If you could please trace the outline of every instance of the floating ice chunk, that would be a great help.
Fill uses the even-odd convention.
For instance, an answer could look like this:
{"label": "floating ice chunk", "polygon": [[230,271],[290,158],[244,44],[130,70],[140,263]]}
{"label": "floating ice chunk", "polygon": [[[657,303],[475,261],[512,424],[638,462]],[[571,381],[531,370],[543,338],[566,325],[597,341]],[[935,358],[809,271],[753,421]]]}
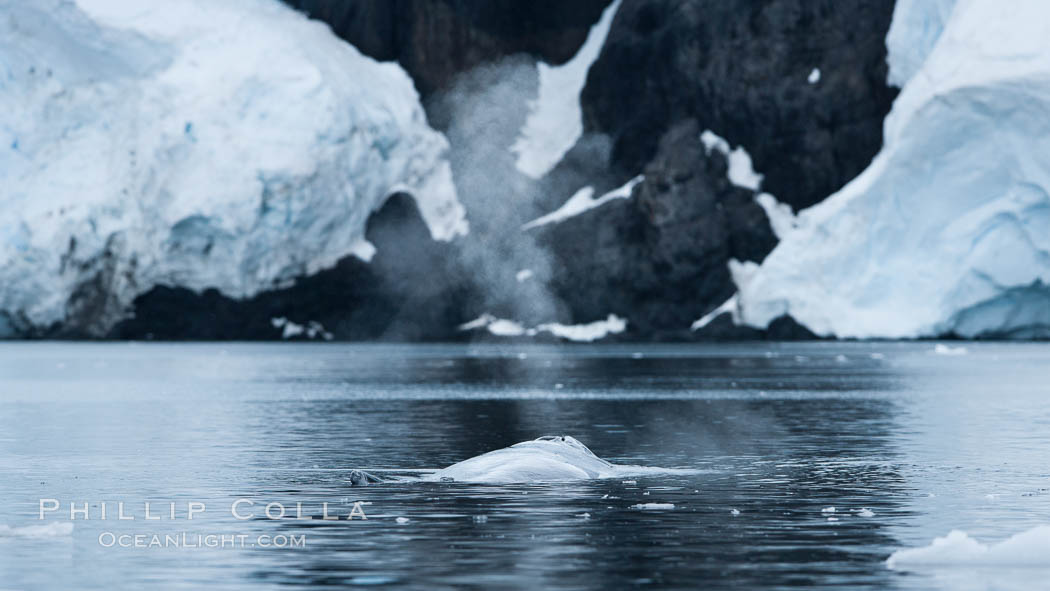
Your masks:
{"label": "floating ice chunk", "polygon": [[534,276],[534,272],[530,269],[522,269],[516,273],[515,278],[517,282],[521,283],[526,281]]}
{"label": "floating ice chunk", "polygon": [[558,223],[600,206],[615,199],[625,199],[630,197],[635,186],[644,181],[644,175],[638,175],[623,185],[594,199],[594,189],[590,186],[583,187],[575,193],[559,208],[553,212],[542,216],[524,224],[521,230],[527,230],[553,223]]}
{"label": "floating ice chunk", "polygon": [[516,166],[519,171],[533,178],[540,178],[552,169],[576,142],[583,133],[582,113],[579,100],[589,69],[600,53],[621,0],[616,0],[604,10],[599,20],[591,29],[586,40],[573,58],[564,64],[557,66],[551,66],[545,63],[538,63],[539,85],[537,99],[529,104],[529,113],[519,136],[510,149],[517,155]]}
{"label": "floating ice chunk", "polygon": [[1050,568],[1050,526],[1042,525],[1033,528],[996,543],[982,544],[961,530],[954,530],[944,537],[935,538],[931,544],[924,547],[899,550],[894,552],[887,561],[887,567],[894,569],[908,569],[913,567],[934,566],[997,567],[1016,567],[1021,566]]}
{"label": "floating ice chunk", "polygon": [[836,517],[828,517],[827,520],[829,522],[836,522],[840,520]]}
{"label": "floating ice chunk", "polygon": [[586,512],[579,515],[577,516],[583,519],[590,519],[591,515],[588,513]]}
{"label": "floating ice chunk", "polygon": [[399,524],[405,524],[410,522],[410,519],[406,517],[397,517],[395,521]]}
{"label": "floating ice chunk", "polygon": [[6,525],[0,525],[0,538],[11,537],[38,538],[62,537],[71,535],[74,528],[73,524],[68,522],[55,522],[46,524],[14,527]]}
{"label": "floating ice chunk", "polygon": [[675,508],[675,505],[672,503],[641,503],[630,506],[634,509],[645,510],[671,510]]}
{"label": "floating ice chunk", "polygon": [[809,74],[806,81],[810,84],[815,84],[819,82],[821,78],[821,70],[818,68],[813,68]]}
{"label": "floating ice chunk", "polygon": [[741,514],[741,512],[737,509],[733,508],[730,510],[730,514],[733,516],[737,516]]}
{"label": "floating ice chunk", "polygon": [[486,313],[473,320],[462,324],[456,328],[460,331],[474,330],[487,327],[487,326],[497,319],[491,314]]}
{"label": "floating ice chunk", "polygon": [[868,508],[863,508],[856,512],[858,516],[867,518],[876,516],[874,512]]}
{"label": "floating ice chunk", "polygon": [[941,343],[937,343],[932,351],[932,352],[939,355],[956,356],[966,355],[969,351],[965,346],[953,347]]}
{"label": "floating ice chunk", "polygon": [[636,485],[637,483],[637,481],[633,480],[626,480],[622,481],[622,484],[627,485]]}
{"label": "floating ice chunk", "polygon": [[832,513],[832,514],[836,512],[836,508],[832,506],[828,507],[821,509],[822,514],[823,513]]}

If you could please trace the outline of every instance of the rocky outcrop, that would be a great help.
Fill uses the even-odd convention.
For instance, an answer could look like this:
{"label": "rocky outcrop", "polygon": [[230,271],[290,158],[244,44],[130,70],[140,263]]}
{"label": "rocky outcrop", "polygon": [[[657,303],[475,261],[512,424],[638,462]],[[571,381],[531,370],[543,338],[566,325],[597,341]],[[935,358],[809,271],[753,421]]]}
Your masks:
{"label": "rocky outcrop", "polygon": [[764,175],[762,188],[796,209],[815,204],[861,172],[882,145],[882,122],[897,91],[886,85],[885,37],[893,12],[893,0],[856,0],[848,2],[794,0],[730,3],[713,0],[641,0],[622,4],[598,61],[592,66],[581,100],[588,137],[608,137],[612,145],[608,169],[623,180],[643,170],[646,177],[629,201],[617,202],[545,230],[545,240],[556,254],[554,286],[577,323],[605,310],[630,318],[630,331],[638,338],[805,337],[813,335],[786,319],[764,333],[735,329],[724,320],[707,326],[702,334],[690,334],[689,324],[724,302],[736,289],[726,266],[730,258],[760,262],[777,243],[764,212],[755,202],[755,192],[728,183],[725,158],[717,152],[707,154],[698,136],[706,128],[750,152],[755,170]]}
{"label": "rocky outcrop", "polygon": [[886,85],[885,40],[893,12],[894,0],[769,0],[742,2],[715,0],[638,0],[622,4],[598,61],[592,67],[581,100],[587,129],[613,137],[613,163],[631,174],[641,169],[655,156],[662,133],[679,121],[692,117],[736,146],[743,145],[753,157],[755,169],[765,175],[764,189],[798,209],[821,201],[863,170],[882,145],[882,122],[897,91]]}
{"label": "rocky outcrop", "polygon": [[727,267],[728,259],[761,260],[776,244],[763,210],[753,200],[753,191],[734,186],[727,179],[727,161],[721,153],[706,154],[697,121],[692,119],[678,123],[663,136],[655,158],[645,169],[645,181],[636,188],[632,198],[613,201],[590,212],[540,229],[540,240],[555,253],[557,260],[551,286],[570,309],[574,323],[592,320],[588,315],[613,313],[630,319],[630,333],[647,338],[685,338],[692,322],[710,309],[709,302],[721,303],[735,291]]}
{"label": "rocky outcrop", "polygon": [[335,33],[348,41],[364,53],[380,61],[398,61],[414,79],[418,90],[425,96],[444,87],[457,75],[481,64],[518,53],[528,53],[551,63],[562,63],[573,56],[610,0],[540,0],[525,2],[513,0],[284,0],[287,4],[329,24]]}

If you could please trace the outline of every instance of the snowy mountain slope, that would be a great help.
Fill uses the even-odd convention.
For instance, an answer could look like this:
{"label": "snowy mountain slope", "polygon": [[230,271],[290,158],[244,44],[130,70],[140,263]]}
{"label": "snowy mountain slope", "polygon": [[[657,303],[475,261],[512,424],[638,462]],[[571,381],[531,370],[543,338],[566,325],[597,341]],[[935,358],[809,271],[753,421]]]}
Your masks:
{"label": "snowy mountain slope", "polygon": [[[1050,159],[1050,20],[1046,5],[1042,0],[958,0],[922,67],[909,78],[907,65],[890,63],[897,80],[908,79],[885,123],[885,146],[866,170],[836,194],[799,215],[798,228],[782,240],[740,292],[740,312],[745,323],[759,327],[786,313],[818,334],[845,337],[919,337],[953,332],[966,337],[985,335],[1036,336],[1050,334]],[[895,26],[895,39],[923,39],[941,23],[911,17],[900,25],[924,29],[910,32]],[[925,14],[921,7],[910,11],[902,0],[896,14]],[[891,45],[890,59],[900,59],[901,50]],[[909,0],[914,6],[926,5],[926,0]]]}
{"label": "snowy mountain slope", "polygon": [[232,297],[246,296],[329,266],[350,253],[369,252],[362,235],[366,218],[393,189],[413,192],[434,238],[447,240],[467,230],[446,158],[447,141],[428,126],[411,81],[396,64],[379,64],[333,36],[324,25],[309,20],[273,0],[179,0],[135,5],[114,0],[39,1],[0,0],[0,253],[0,333],[32,332],[59,322],[79,332],[100,335],[126,312],[133,297],[160,283],[198,289],[213,287]]}

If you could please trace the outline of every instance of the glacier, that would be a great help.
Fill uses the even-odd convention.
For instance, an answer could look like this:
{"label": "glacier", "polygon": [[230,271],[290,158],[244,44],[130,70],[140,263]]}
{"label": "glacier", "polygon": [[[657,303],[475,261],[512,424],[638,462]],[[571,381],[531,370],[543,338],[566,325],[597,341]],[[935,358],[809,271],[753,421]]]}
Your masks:
{"label": "glacier", "polygon": [[[899,0],[888,38],[890,81],[904,84],[884,124],[884,146],[868,168],[834,195],[797,215],[795,224],[757,270],[739,285],[738,314],[744,323],[760,328],[786,313],[818,335],[857,338],[908,338],[953,334],[964,337],[1045,337],[1050,335],[1050,160],[1050,14],[1042,0],[929,2],[925,0]],[[913,62],[926,55],[917,69]]]}
{"label": "glacier", "polygon": [[375,62],[332,34],[326,25],[306,18],[275,0],[173,0],[140,4],[113,0],[0,0],[0,169],[0,335],[31,334],[59,324],[98,336],[127,314],[134,297],[161,283],[198,290],[215,287],[230,297],[246,297],[332,265],[352,253],[367,259],[372,251],[363,236],[367,216],[394,190],[412,193],[434,239],[449,240],[468,231],[465,213],[456,196],[444,136],[430,128],[411,79],[397,64]]}

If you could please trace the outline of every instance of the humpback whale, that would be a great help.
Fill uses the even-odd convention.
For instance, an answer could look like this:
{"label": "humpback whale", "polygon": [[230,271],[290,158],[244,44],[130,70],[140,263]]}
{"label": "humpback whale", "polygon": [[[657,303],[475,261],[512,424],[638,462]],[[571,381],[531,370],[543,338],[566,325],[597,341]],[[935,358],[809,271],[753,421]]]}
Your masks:
{"label": "humpback whale", "polygon": [[[570,436],[545,436],[473,457],[424,476],[421,481],[446,481],[481,483],[502,483],[576,480],[600,478],[614,475],[616,466],[598,457],[582,443]],[[361,470],[353,470],[350,475],[350,481],[353,486],[361,486],[384,481],[382,479]]]}

